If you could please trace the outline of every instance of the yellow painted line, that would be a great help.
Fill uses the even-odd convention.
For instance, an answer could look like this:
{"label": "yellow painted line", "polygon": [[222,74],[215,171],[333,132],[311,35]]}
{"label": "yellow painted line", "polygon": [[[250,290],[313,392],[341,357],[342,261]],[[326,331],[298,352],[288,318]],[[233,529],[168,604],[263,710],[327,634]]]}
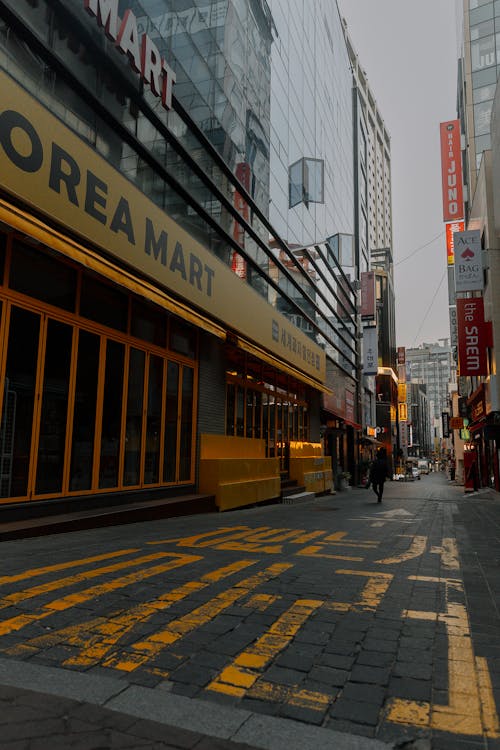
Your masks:
{"label": "yellow painted line", "polygon": [[256,610],[260,611],[264,611],[270,606],[282,597],[278,595],[257,594],[249,599],[243,606]]}
{"label": "yellow painted line", "polygon": [[375,561],[380,564],[398,564],[420,556],[425,552],[427,541],[427,536],[415,536],[408,550],[407,551],[396,556]]}
{"label": "yellow painted line", "polygon": [[441,547],[436,546],[431,548],[431,554],[440,554],[443,565],[443,567],[452,570],[459,570],[459,558],[457,545],[455,540],[451,538],[443,538]]}
{"label": "yellow painted line", "polygon": [[491,680],[486,658],[482,657],[476,657],[476,664],[478,676],[480,698],[483,723],[485,733],[488,738],[496,738],[500,737],[500,723],[496,708]]}
{"label": "yellow painted line", "polygon": [[315,531],[313,532],[305,533],[292,540],[291,539],[291,543],[296,544],[304,544],[315,539],[321,536],[324,536],[325,532],[323,531]]}
{"label": "yellow painted line", "polygon": [[134,554],[140,550],[136,548],[131,548],[94,556],[75,560],[43,567],[26,570],[21,573],[9,576],[0,577],[0,585],[15,583],[24,580],[49,573],[61,571],[70,568],[102,561],[129,554]]}
{"label": "yellow painted line", "polygon": [[0,599],[0,609],[18,604],[28,599],[56,590],[60,589],[107,574],[116,572],[125,568],[132,567],[165,557],[167,553],[162,552],[131,559],[110,565],[97,568],[72,575],[65,578],[58,579],[27,589],[4,596]]}
{"label": "yellow painted line", "polygon": [[448,638],[448,705],[443,705],[398,699],[391,699],[387,719],[396,723],[427,726],[435,730],[472,736],[500,737],[499,725],[489,673],[486,661],[475,658],[468,622],[467,611],[463,604],[447,602],[447,611],[443,614],[424,612],[407,611],[407,615],[422,619],[436,618],[445,625]]}
{"label": "yellow painted line", "polygon": [[251,552],[263,554],[279,554],[283,553],[283,545],[265,545],[258,543],[253,543],[239,542],[233,541],[235,542],[228,542],[219,544],[213,549],[222,550],[234,551],[242,553],[247,553]]}
{"label": "yellow painted line", "polygon": [[335,570],[335,574],[344,575],[351,575],[372,578],[376,578],[385,579],[391,582],[394,576],[390,573],[384,573],[377,571],[351,570],[349,569],[339,569]]}
{"label": "yellow painted line", "polygon": [[313,557],[331,559],[342,560],[350,562],[362,562],[364,558],[360,557],[349,556],[333,554],[323,553],[320,551],[324,549],[324,545],[311,545],[301,550],[296,553],[296,555],[301,556]]}
{"label": "yellow painted line", "polygon": [[169,623],[167,627],[153,634],[149,637],[132,645],[126,652],[114,654],[103,665],[129,672],[133,671],[167,647],[195,629],[204,625],[240,599],[246,596],[253,590],[267,581],[278,576],[288,569],[293,565],[284,563],[274,565],[244,580],[223,592],[191,612]]}
{"label": "yellow painted line", "polygon": [[301,689],[295,686],[291,686],[281,685],[263,680],[258,680],[246,693],[246,697],[273,703],[287,704],[311,710],[324,711],[333,700],[333,696],[318,692]]}
{"label": "yellow painted line", "polygon": [[123,611],[104,617],[99,617],[39,636],[5,650],[10,655],[21,655],[57,645],[61,643],[77,647],[82,649],[78,655],[65,661],[63,665],[89,665],[98,663],[117,642],[139,622],[143,622],[153,615],[168,608],[173,604],[188,596],[201,590],[211,584],[254,564],[256,561],[242,560],[207,573],[198,581],[190,581],[162,595],[153,601],[138,605],[129,609],[124,613]]}
{"label": "yellow painted line", "polygon": [[205,689],[241,697],[256,682],[266,667],[281,651],[285,649],[304,623],[324,602],[320,600],[298,600],[274,622],[266,633],[247,649],[241,652],[228,667],[224,668],[218,676]]}
{"label": "yellow painted line", "polygon": [[[351,605],[351,609],[362,609],[368,611],[375,611],[378,607],[393,579],[393,574],[378,572],[380,571],[365,571],[340,569],[335,571],[335,574],[361,576],[369,579],[361,591],[359,600]],[[346,606],[342,603],[337,603],[337,609],[339,606]],[[343,611],[341,608],[336,611]]]}
{"label": "yellow painted line", "polygon": [[164,564],[148,568],[143,568],[120,578],[89,588],[80,592],[70,594],[63,598],[54,600],[45,605],[35,612],[22,614],[8,619],[0,623],[0,636],[19,630],[26,625],[43,619],[56,612],[65,610],[77,605],[140,581],[201,559],[199,556],[185,555],[178,555],[167,553],[159,553],[144,557],[142,561],[146,562],[163,557],[172,557],[177,558]]}
{"label": "yellow painted line", "polygon": [[[269,529],[271,527],[265,526],[256,529],[246,526],[235,526],[233,527],[223,528],[215,531],[198,534],[187,537],[181,537],[151,542],[147,543],[151,545],[168,544],[177,544],[177,546],[202,547],[208,547],[216,544],[222,541],[227,541],[244,537],[256,531]],[[222,536],[222,540],[217,537]],[[233,533],[236,531],[240,533]]]}
{"label": "yellow painted line", "polygon": [[427,621],[437,621],[438,617],[438,613],[413,610],[404,610],[402,614],[403,618],[415,619],[419,619]]}
{"label": "yellow painted line", "polygon": [[162,595],[152,602],[145,603],[132,608],[126,612],[108,618],[90,629],[88,622],[78,626],[78,631],[64,637],[64,644],[80,646],[81,650],[77,655],[66,660],[62,666],[87,666],[99,663],[111,650],[115,648],[119,640],[133,629],[138,622],[142,623],[158,612],[166,610],[175,603],[205,588],[254,564],[256,560],[241,560],[210,572],[203,576],[197,581],[191,581]]}

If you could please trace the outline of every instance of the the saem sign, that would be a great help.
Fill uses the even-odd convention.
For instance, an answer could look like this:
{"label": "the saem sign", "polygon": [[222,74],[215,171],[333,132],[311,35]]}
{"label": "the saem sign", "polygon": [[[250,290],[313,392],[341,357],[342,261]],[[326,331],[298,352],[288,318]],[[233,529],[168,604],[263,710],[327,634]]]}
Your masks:
{"label": "the saem sign", "polygon": [[443,207],[443,220],[446,222],[464,219],[461,156],[460,129],[459,119],[440,124],[442,179]]}
{"label": "the saem sign", "polygon": [[156,45],[146,33],[139,34],[137,20],[133,12],[129,9],[125,11],[122,20],[118,14],[118,0],[83,0],[84,7],[89,14],[95,18],[99,26],[103,28],[107,37],[114,42],[118,50],[127,56],[132,67],[150,87],[152,92],[161,99],[163,105],[167,110],[172,108],[172,90],[176,79],[175,74],[161,55]]}
{"label": "the saem sign", "polygon": [[491,323],[484,320],[484,303],[482,297],[474,298],[460,298],[456,299],[457,305],[458,347],[460,376],[476,376],[488,374],[487,355],[487,347],[491,345]]}

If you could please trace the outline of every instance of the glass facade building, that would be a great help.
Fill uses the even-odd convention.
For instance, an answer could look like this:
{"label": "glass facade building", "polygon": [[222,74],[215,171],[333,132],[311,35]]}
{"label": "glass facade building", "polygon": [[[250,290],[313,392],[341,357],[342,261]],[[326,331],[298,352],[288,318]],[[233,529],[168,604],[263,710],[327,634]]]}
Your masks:
{"label": "glass facade building", "polygon": [[468,148],[465,153],[465,169],[464,180],[468,185],[469,202],[473,198],[483,151],[491,149],[491,116],[497,80],[500,69],[500,4],[492,0],[463,0],[463,37],[466,42],[463,49],[462,67],[459,71],[459,88],[458,92],[459,110],[462,123],[462,132],[466,134]]}
{"label": "glass facade building", "polygon": [[[2,117],[0,229],[0,285],[1,497],[9,501],[196,486],[200,469],[200,435],[263,440],[265,457],[286,470],[291,442],[318,441],[326,397],[336,399],[343,419],[355,425],[357,376],[355,262],[353,253],[352,112],[349,69],[336,3],[323,3],[308,26],[307,38],[317,52],[300,79],[295,69],[300,20],[261,0],[208,3],[73,0],[69,2],[4,2],[0,10],[0,67],[5,105],[16,114]],[[284,86],[279,60],[294,72],[297,90],[288,89],[290,105],[301,103],[285,131],[280,127],[274,83]],[[166,92],[176,78],[171,106]]]}

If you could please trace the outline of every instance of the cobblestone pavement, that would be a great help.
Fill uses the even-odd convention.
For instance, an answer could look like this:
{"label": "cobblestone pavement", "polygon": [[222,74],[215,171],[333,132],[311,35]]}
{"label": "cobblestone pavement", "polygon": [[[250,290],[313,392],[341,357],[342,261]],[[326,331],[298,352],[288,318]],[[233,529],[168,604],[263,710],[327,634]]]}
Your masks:
{"label": "cobblestone pavement", "polygon": [[70,748],[194,748],[201,750],[260,748],[271,750],[412,748],[416,750],[500,750],[500,495],[488,490],[467,495],[438,472],[411,483],[388,482],[382,504],[377,504],[371,490],[355,489],[296,505],[275,505],[225,513],[181,518],[3,543],[0,609],[0,745],[3,750]]}

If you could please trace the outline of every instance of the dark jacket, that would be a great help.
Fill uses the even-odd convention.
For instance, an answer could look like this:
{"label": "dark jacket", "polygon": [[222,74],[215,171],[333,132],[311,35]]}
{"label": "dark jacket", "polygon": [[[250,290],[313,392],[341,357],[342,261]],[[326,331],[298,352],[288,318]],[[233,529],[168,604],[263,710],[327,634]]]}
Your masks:
{"label": "dark jacket", "polygon": [[388,465],[387,461],[385,457],[377,457],[373,463],[371,467],[370,474],[370,481],[377,483],[383,482],[387,479],[388,471]]}

